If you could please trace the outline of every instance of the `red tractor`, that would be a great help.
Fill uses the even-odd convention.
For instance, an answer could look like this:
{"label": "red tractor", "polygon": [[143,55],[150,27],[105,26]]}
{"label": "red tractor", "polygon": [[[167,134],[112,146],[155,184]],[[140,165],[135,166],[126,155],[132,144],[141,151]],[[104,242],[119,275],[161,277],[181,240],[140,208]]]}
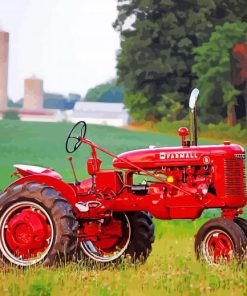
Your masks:
{"label": "red tractor", "polygon": [[[199,92],[196,88],[191,95],[189,104],[191,111],[191,138],[187,139],[188,129],[183,127],[178,130],[181,141],[181,147],[165,147],[136,150],[117,155],[109,152],[85,138],[87,126],[82,120],[71,129],[66,141],[66,151],[72,154],[82,143],[91,146],[91,156],[87,161],[87,168],[90,178],[82,181],[77,180],[71,157],[69,159],[75,179],[75,183],[65,183],[60,174],[50,169],[24,165],[15,165],[17,180],[6,188],[0,196],[0,253],[3,260],[17,266],[28,266],[40,263],[48,266],[71,256],[76,253],[101,263],[118,262],[127,255],[133,261],[145,261],[151,251],[154,240],[154,225],[151,217],[164,220],[177,219],[195,219],[200,217],[204,209],[221,208],[221,217],[210,220],[203,225],[195,236],[195,250],[196,256],[213,265],[235,261],[242,262],[246,254],[247,238],[247,221],[239,217],[246,202],[244,162],[245,154],[243,147],[225,141],[223,145],[197,146],[196,109],[196,102]],[[101,161],[97,156],[97,149],[113,157],[113,169],[101,170]]]}

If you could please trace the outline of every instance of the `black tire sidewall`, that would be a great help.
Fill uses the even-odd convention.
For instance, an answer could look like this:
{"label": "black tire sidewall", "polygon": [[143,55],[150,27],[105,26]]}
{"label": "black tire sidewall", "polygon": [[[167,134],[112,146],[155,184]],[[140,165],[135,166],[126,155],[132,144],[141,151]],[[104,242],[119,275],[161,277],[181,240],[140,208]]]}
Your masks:
{"label": "black tire sidewall", "polygon": [[224,232],[231,240],[232,241],[234,250],[233,251],[233,257],[238,260],[241,260],[244,254],[244,248],[245,250],[247,244],[247,240],[241,228],[235,223],[234,222],[224,218],[216,218],[210,220],[203,225],[199,230],[196,236],[195,241],[195,251],[197,259],[202,259],[203,261],[206,260],[203,256],[202,251],[202,247],[205,239],[208,233],[214,230],[219,230]]}
{"label": "black tire sidewall", "polygon": [[[16,185],[10,188],[0,196],[0,206],[1,208],[0,213],[1,217],[7,209],[16,203],[28,202],[36,204],[44,210],[49,217],[52,224],[51,226],[53,230],[53,240],[45,257],[37,263],[28,265],[28,266],[42,263],[45,266],[51,266],[56,263],[61,263],[67,256],[67,252],[70,253],[76,246],[76,237],[72,237],[72,230],[69,229],[71,224],[76,227],[76,220],[72,213],[72,207],[67,202],[54,188],[44,185],[32,182],[21,185]],[[5,256],[0,249],[0,255],[6,263],[10,263]],[[15,265],[20,267],[23,265]],[[67,245],[69,246],[67,251]]]}
{"label": "black tire sidewall", "polygon": [[125,253],[125,256],[130,256],[132,262],[145,262],[152,250],[152,245],[154,241],[154,225],[152,221],[152,217],[149,212],[142,211],[137,212],[132,212],[127,214],[130,220],[131,226],[131,236],[129,245]]}
{"label": "black tire sidewall", "polygon": [[245,234],[246,238],[247,236],[247,220],[241,217],[236,217],[234,220],[234,221],[242,230]]}

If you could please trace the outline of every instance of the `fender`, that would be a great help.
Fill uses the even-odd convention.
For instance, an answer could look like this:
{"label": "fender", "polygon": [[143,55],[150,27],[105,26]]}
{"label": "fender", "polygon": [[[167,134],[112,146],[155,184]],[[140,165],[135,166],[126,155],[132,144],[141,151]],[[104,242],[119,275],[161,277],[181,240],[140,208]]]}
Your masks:
{"label": "fender", "polygon": [[75,190],[68,184],[56,178],[42,174],[38,174],[34,175],[31,175],[17,179],[17,180],[4,189],[5,193],[10,187],[14,185],[23,184],[29,182],[35,182],[40,184],[44,183],[45,185],[55,187],[53,188],[57,191],[61,193],[61,196],[67,199],[69,204],[73,205],[77,202],[76,194]]}

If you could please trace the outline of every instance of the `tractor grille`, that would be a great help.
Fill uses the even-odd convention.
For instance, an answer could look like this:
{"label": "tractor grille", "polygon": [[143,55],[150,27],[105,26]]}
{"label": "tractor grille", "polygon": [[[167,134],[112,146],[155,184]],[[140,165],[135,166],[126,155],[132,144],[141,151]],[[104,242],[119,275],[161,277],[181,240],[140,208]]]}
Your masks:
{"label": "tractor grille", "polygon": [[226,197],[234,196],[238,197],[243,196],[246,194],[245,173],[245,168],[244,159],[225,159],[224,162],[224,171],[225,189],[225,193]]}

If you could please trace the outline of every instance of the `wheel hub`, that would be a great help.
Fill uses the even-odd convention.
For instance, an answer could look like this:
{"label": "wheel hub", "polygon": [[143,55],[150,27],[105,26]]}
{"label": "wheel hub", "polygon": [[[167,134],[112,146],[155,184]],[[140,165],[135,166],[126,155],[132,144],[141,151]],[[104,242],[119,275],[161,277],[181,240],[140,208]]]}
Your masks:
{"label": "wheel hub", "polygon": [[38,252],[42,252],[48,244],[47,240],[51,234],[49,225],[45,223],[45,218],[39,210],[24,209],[22,212],[10,218],[6,225],[6,241],[11,250],[21,256],[25,258],[36,256]]}
{"label": "wheel hub", "polygon": [[40,205],[32,202],[22,202],[15,204],[7,209],[1,218],[0,225],[1,238],[0,247],[3,253],[7,259],[15,264],[24,266],[34,264],[42,260],[49,250],[53,239],[53,234],[52,223],[48,214]]}
{"label": "wheel hub", "polygon": [[212,261],[216,264],[220,263],[223,259],[226,263],[230,262],[233,252],[233,245],[231,239],[226,234],[222,232],[223,233],[215,233],[209,238],[208,243],[208,250],[209,256],[214,260]]}
{"label": "wheel hub", "polygon": [[122,237],[122,222],[114,219],[110,219],[109,223],[103,223],[97,222],[90,224],[85,224],[84,227],[84,234],[86,235],[85,242],[89,239],[94,242],[94,246],[103,250],[107,252],[107,250],[115,246],[120,238]]}
{"label": "wheel hub", "polygon": [[[122,214],[117,218],[113,217],[108,221],[104,221],[100,228],[100,232],[95,235],[95,239],[93,239],[88,236],[82,241],[81,241],[80,245],[85,254],[94,260],[101,262],[109,262],[113,261],[118,258],[123,254],[127,247],[129,243],[131,234],[131,229],[129,220],[126,214]],[[89,236],[89,229],[87,229]]]}
{"label": "wheel hub", "polygon": [[[13,231],[13,236],[11,236],[12,233],[10,233],[9,239],[10,241],[12,237],[13,239],[17,245],[20,244],[25,244],[29,245],[31,243],[32,239],[32,235],[30,229],[30,228],[27,224],[21,223],[20,224],[16,226],[15,230]],[[10,230],[7,230],[7,234],[8,232]],[[10,232],[12,232],[11,229]]]}

